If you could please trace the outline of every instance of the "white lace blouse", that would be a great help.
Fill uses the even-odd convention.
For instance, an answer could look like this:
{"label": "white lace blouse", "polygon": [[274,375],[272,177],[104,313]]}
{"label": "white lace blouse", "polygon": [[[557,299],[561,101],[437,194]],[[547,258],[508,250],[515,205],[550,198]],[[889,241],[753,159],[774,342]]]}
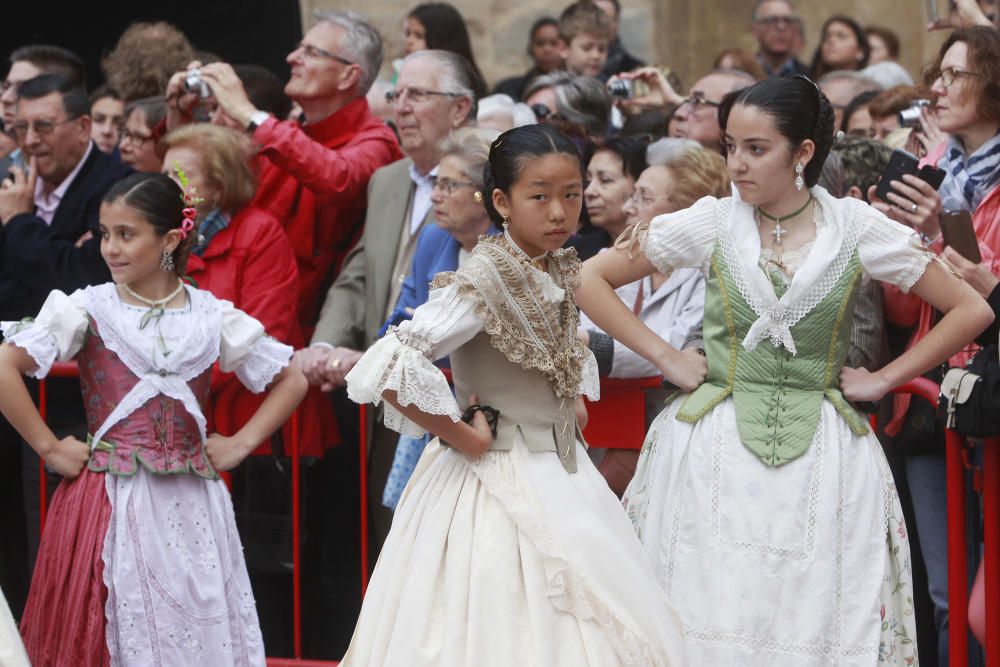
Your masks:
{"label": "white lace blouse", "polygon": [[789,281],[789,287],[779,300],[766,273],[760,269],[762,251],[752,206],[743,202],[734,187],[732,198],[719,199],[708,197],[699,200],[691,208],[654,218],[641,247],[652,263],[661,271],[683,267],[694,267],[708,273],[717,240],[726,265],[741,294],[758,317],[742,343],[750,350],[765,337],[795,353],[790,329],[825,297],[840,278],[856,249],[864,278],[892,283],[907,292],[919,279],[933,256],[922,247],[914,230],[893,221],[860,200],[834,198],[817,185],[811,191],[818,203],[820,221],[815,241]]}
{"label": "white lace blouse", "polygon": [[[389,332],[369,349],[346,377],[348,395],[354,402],[379,404],[386,389],[396,391],[399,404],[404,406],[413,405],[428,414],[449,416],[456,423],[462,413],[443,373],[432,362],[446,356],[476,336],[484,327],[484,322],[476,312],[476,303],[473,299],[460,296],[458,286],[453,284],[431,291],[427,302],[416,309],[412,318]],[[406,418],[387,402],[383,421],[387,427],[406,435],[420,436],[424,429]],[[595,400],[599,397],[599,378],[593,354],[588,349],[579,393]],[[535,277],[541,280],[541,292],[544,298],[553,302],[562,301],[565,292],[547,274],[532,268]]]}
{"label": "white lace blouse", "polygon": [[59,290],[52,291],[35,320],[2,323],[5,341],[26,350],[38,365],[32,376],[41,379],[48,374],[54,362],[71,360],[82,348],[92,316],[104,344],[118,356],[140,380],[92,437],[95,443],[116,423],[160,392],[181,401],[198,424],[205,439],[205,418],[196,399],[187,384],[217,361],[224,372],[234,372],[246,387],[256,393],[261,392],[288,363],[293,349],[266,335],[262,324],[234,307],[231,302],[217,299],[207,291],[186,287],[188,302],[183,308],[165,310],[161,317],[143,322],[150,308],[132,306],[122,302],[113,282],[80,290],[68,296]]}

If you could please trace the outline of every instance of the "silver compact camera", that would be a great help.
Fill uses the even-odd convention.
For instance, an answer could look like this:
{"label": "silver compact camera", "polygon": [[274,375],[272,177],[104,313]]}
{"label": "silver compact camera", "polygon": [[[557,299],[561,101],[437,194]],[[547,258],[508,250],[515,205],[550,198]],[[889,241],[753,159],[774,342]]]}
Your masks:
{"label": "silver compact camera", "polygon": [[191,92],[197,93],[202,100],[212,96],[211,90],[206,82],[202,79],[200,70],[194,69],[187,72],[185,79],[185,89]]}
{"label": "silver compact camera", "polygon": [[912,101],[909,107],[899,112],[898,119],[900,127],[909,127],[911,128],[919,126],[920,122],[921,109],[931,106],[930,100],[924,99],[917,99]]}
{"label": "silver compact camera", "polygon": [[631,99],[634,95],[634,88],[632,80],[616,78],[608,82],[607,87],[608,94],[613,98],[624,99]]}

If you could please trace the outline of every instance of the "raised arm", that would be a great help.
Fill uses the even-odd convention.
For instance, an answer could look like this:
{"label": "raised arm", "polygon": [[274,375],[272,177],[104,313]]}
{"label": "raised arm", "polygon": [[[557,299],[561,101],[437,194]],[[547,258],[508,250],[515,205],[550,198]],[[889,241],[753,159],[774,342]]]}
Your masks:
{"label": "raised arm", "polygon": [[630,254],[626,249],[614,248],[610,251],[601,253],[585,262],[581,274],[581,285],[576,294],[577,303],[593,322],[612,337],[648,360],[673,384],[686,391],[691,391],[703,382],[707,374],[707,364],[704,357],[692,350],[682,352],[672,347],[641,321],[618,297],[614,290],[622,285],[638,280],[654,273],[657,269],[643,252]]}

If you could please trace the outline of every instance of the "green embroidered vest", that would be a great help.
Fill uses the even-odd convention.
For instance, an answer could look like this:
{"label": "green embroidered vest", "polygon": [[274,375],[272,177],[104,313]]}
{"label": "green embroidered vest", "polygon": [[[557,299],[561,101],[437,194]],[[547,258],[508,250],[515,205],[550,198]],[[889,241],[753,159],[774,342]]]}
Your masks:
{"label": "green embroidered vest", "polygon": [[[822,400],[828,399],[858,435],[869,432],[863,416],[845,400],[839,389],[839,374],[847,355],[858,284],[861,278],[860,262],[856,250],[837,283],[817,305],[790,329],[797,352],[795,356],[765,338],[750,352],[741,344],[757,316],[738,290],[717,241],[713,254],[707,286],[704,319],[704,338],[709,370],[706,381],[686,398],[677,415],[678,420],[694,423],[731,394],[734,398],[740,439],[761,461],[770,466],[782,465],[802,455],[811,443],[818,424]],[[786,288],[779,276],[770,276],[778,298]]]}

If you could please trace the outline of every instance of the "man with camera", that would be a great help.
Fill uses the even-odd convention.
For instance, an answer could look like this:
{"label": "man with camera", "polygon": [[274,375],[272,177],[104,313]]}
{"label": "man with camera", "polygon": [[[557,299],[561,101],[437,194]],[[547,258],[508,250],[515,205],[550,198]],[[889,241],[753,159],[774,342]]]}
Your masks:
{"label": "man with camera", "polygon": [[308,31],[297,48],[286,57],[292,72],[284,92],[303,110],[300,119],[293,121],[275,118],[253,106],[231,64],[215,63],[175,74],[166,89],[169,107],[168,127],[190,119],[201,98],[211,94],[225,114],[247,130],[260,148],[260,182],[253,204],[269,211],[283,224],[296,254],[300,286],[298,309],[300,323],[307,336],[315,325],[321,293],[339,271],[343,258],[360,236],[367,203],[367,186],[373,171],[402,157],[393,132],[371,113],[365,96],[380,68],[383,55],[381,39],[375,29],[352,12],[331,11],[317,13],[318,23]]}

